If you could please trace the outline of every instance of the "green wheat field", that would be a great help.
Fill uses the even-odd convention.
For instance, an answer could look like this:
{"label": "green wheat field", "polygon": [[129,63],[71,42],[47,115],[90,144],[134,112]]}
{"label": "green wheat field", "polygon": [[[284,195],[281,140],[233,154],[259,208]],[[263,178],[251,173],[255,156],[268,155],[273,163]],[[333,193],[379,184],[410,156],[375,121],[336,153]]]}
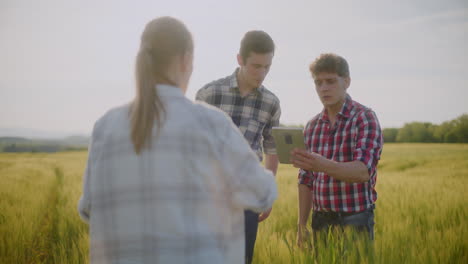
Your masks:
{"label": "green wheat field", "polygon": [[[468,144],[386,144],[379,165],[377,185],[378,196],[375,223],[375,242],[370,246],[348,239],[334,239],[330,233],[331,243],[319,246],[317,255],[309,247],[299,249],[295,244],[297,217],[297,169],[287,165],[281,165],[278,172],[277,181],[279,189],[279,198],[274,205],[272,213],[266,221],[260,224],[255,251],[254,263],[468,263],[468,193]],[[88,263],[88,227],[80,220],[76,210],[87,153],[79,152],[9,154],[0,152],[0,263]]]}

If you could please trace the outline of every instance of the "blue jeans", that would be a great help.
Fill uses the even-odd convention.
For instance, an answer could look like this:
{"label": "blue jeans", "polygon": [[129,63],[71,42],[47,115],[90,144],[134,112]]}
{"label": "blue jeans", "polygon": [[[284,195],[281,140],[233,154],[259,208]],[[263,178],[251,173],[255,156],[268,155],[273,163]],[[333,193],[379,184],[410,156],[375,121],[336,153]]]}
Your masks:
{"label": "blue jeans", "polygon": [[374,208],[370,208],[362,212],[351,214],[343,213],[321,212],[313,212],[312,217],[312,228],[314,239],[316,242],[318,233],[323,231],[328,232],[329,228],[337,228],[342,229],[346,226],[352,227],[358,232],[363,232],[367,233],[370,240],[374,240]]}
{"label": "blue jeans", "polygon": [[252,262],[254,251],[254,249],[256,238],[258,227],[258,218],[259,214],[249,210],[245,210],[244,212],[245,222],[245,256],[246,261],[245,263],[249,264]]}

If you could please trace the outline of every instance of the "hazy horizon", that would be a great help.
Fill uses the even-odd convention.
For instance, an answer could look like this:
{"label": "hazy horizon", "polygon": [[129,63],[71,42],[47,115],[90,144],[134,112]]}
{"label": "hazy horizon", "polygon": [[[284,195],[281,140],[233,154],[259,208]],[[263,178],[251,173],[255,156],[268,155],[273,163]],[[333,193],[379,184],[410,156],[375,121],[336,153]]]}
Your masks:
{"label": "hazy horizon", "polygon": [[406,123],[417,121],[437,124],[454,119],[468,111],[468,53],[468,2],[460,0],[441,1],[430,0],[379,2],[364,0],[351,3],[347,1],[220,1],[209,0],[191,1],[61,1],[57,0],[35,1],[7,0],[0,3],[0,137],[3,130],[30,130],[69,135],[89,135],[95,121],[111,108],[129,102],[133,97],[133,67],[141,33],[147,21],[162,15],[170,15],[182,20],[193,34],[195,43],[194,69],[187,97],[193,100],[197,90],[208,82],[231,74],[237,66],[236,57],[241,39],[246,30],[263,29],[271,35],[277,47],[271,70],[263,84],[280,98],[282,110],[281,124],[304,124],[322,109],[307,67],[320,53],[333,52],[345,57],[349,62],[352,80],[349,92],[352,98],[370,107],[377,113],[382,127],[401,127]]}
{"label": "hazy horizon", "polygon": [[[19,137],[33,139],[60,139],[77,136],[80,137],[87,137],[91,136],[91,131],[86,132],[74,131],[45,130],[41,129],[22,127],[10,128],[12,127],[0,127],[0,137]],[[305,127],[306,122],[304,123],[284,123],[286,124],[281,123],[281,125],[292,125],[290,126],[304,125]],[[404,125],[398,127],[394,126],[395,127],[382,127],[383,129],[388,128],[400,128]],[[462,115],[461,114],[456,117],[452,118],[453,119],[442,121],[450,121]],[[411,122],[425,122],[421,121],[415,120]],[[435,125],[439,125],[442,123],[431,123]],[[411,123],[410,121],[406,123]]]}

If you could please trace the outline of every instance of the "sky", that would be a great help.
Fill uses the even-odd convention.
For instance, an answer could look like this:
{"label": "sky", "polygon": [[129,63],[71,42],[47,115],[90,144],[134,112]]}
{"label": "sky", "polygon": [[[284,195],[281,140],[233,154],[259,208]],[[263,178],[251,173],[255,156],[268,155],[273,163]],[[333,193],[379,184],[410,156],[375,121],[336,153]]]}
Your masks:
{"label": "sky", "polygon": [[111,108],[131,101],[134,96],[134,63],[143,27],[153,18],[167,15],[175,17],[184,22],[193,34],[195,45],[193,74],[186,97],[193,99],[197,90],[210,81],[232,74],[237,66],[236,56],[244,33],[255,29],[264,30],[273,38],[276,48],[273,65],[263,84],[280,98],[282,111],[281,124],[304,124],[323,109],[307,67],[320,53],[331,52],[341,55],[349,62],[352,82],[348,91],[353,99],[371,108],[376,112],[382,127],[402,127],[405,123],[417,121],[438,124],[455,118],[468,111],[468,0],[405,0],[383,1],[368,0],[342,1],[291,0],[287,1],[259,0],[136,1],[110,0],[93,1],[45,0],[40,1],[0,0],[0,127],[1,131],[18,131],[24,129],[61,134],[80,134],[89,135],[95,121]]}

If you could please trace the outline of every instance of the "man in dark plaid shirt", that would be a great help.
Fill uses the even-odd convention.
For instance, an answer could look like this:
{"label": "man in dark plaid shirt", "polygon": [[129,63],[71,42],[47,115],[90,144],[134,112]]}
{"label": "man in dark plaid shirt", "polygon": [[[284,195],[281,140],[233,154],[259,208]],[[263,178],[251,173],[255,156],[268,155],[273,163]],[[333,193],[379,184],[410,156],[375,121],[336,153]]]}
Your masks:
{"label": "man in dark plaid shirt", "polygon": [[[261,84],[270,70],[274,53],[274,43],[270,36],[262,31],[250,31],[245,34],[241,42],[240,52],[237,56],[239,66],[232,75],[212,82],[206,85],[197,92],[196,100],[202,101],[219,108],[228,114],[241,131],[253,150],[257,153],[259,160],[263,160],[263,153],[265,153],[265,167],[276,174],[278,163],[275,146],[271,132],[273,126],[278,126],[281,113],[279,99]],[[258,226],[258,222],[265,220],[270,215],[271,209],[259,215],[249,210],[245,212],[246,256],[246,262],[251,263]]]}
{"label": "man in dark plaid shirt", "polygon": [[307,233],[306,225],[311,208],[313,209],[312,220],[312,228],[315,241],[321,230],[327,232],[330,227],[339,227],[350,226],[359,231],[366,232],[372,241],[374,237],[374,209],[377,196],[375,189],[377,174],[377,164],[381,154],[383,143],[380,125],[375,113],[370,109],[351,99],[347,92],[350,82],[349,68],[345,59],[335,54],[323,54],[311,64],[310,68],[315,84],[317,93],[324,107],[323,111],[308,122],[304,130],[305,142],[308,151],[295,149],[292,153],[292,162],[295,167],[300,168],[299,175],[299,200],[298,243],[301,244]]}

